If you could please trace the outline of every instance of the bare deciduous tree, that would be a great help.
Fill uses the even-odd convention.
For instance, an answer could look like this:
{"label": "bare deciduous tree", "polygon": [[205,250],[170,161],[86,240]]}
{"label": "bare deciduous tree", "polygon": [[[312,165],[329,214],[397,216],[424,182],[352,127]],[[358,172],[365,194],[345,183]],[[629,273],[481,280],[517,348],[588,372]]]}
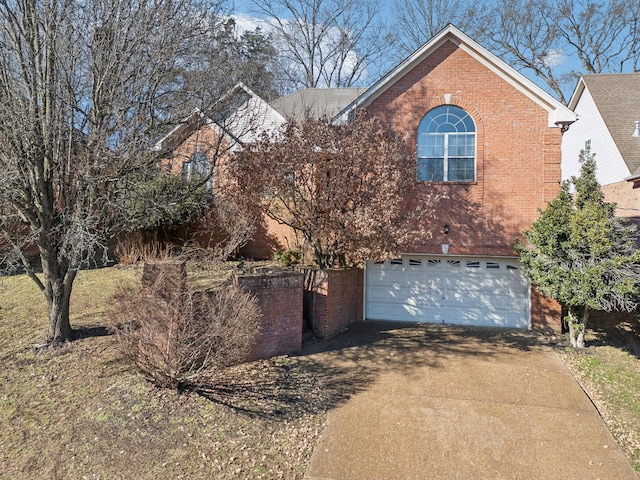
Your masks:
{"label": "bare deciduous tree", "polygon": [[466,0],[395,0],[394,4],[395,16],[395,23],[394,44],[398,47],[397,54],[403,57],[408,55],[435,35],[450,23],[465,31],[470,30],[473,23],[472,18],[478,14],[479,3]]}
{"label": "bare deciduous tree", "polygon": [[[267,215],[299,233],[313,253],[319,268],[329,268],[337,264],[344,266],[360,263],[366,259],[387,257],[398,253],[403,246],[420,237],[424,238],[427,218],[433,213],[436,195],[419,194],[416,188],[415,161],[403,139],[375,118],[368,118],[363,114],[347,126],[336,127],[326,120],[305,119],[298,124],[289,124],[283,135],[273,138],[265,138],[245,151],[239,160],[241,175],[248,185],[259,185],[263,196],[263,208]],[[420,208],[412,208],[409,204],[413,199]]]}
{"label": "bare deciduous tree", "polygon": [[483,14],[475,17],[476,26],[471,29],[476,38],[508,63],[521,71],[530,71],[544,81],[559,100],[566,104],[563,88],[569,79],[558,72],[556,67],[564,54],[564,47],[557,24],[557,12],[554,3],[547,0],[519,0],[511,1],[503,0],[483,10]]}
{"label": "bare deciduous tree", "polygon": [[[175,74],[181,67],[181,59],[201,30],[204,19],[210,13],[192,0],[90,0],[84,3],[65,0],[0,0],[0,164],[3,174],[0,180],[0,231],[15,257],[43,293],[48,305],[49,328],[46,340],[51,343],[72,338],[69,309],[72,286],[78,270],[92,261],[105,249],[105,240],[123,221],[119,200],[129,181],[154,165],[147,134],[162,117],[162,101],[181,84]],[[43,275],[37,276],[24,251],[30,248],[37,250]]]}
{"label": "bare deciduous tree", "polygon": [[[435,0],[397,0],[403,7],[397,9],[396,17],[399,25],[397,42],[407,53],[418,47],[449,22],[455,24],[473,38],[520,71],[531,72],[546,84],[547,88],[563,103],[568,103],[567,92],[581,73],[611,73],[640,70],[640,5],[633,0],[581,1],[577,2],[566,0],[559,2],[548,0],[500,0],[496,2],[445,1]],[[572,65],[568,66],[566,60],[572,57],[579,59],[580,66]]]}
{"label": "bare deciduous tree", "polygon": [[279,51],[280,68],[290,89],[325,87],[349,87],[361,80],[368,74],[389,46],[381,21],[379,0],[270,0],[252,2],[258,14],[266,16],[273,26],[273,37],[275,46]]}
{"label": "bare deciduous tree", "polygon": [[576,2],[565,0],[558,3],[558,30],[569,47],[567,52],[574,52],[580,60],[585,73],[622,72],[626,70],[638,71],[640,67],[640,5],[637,1],[629,0],[590,1]]}

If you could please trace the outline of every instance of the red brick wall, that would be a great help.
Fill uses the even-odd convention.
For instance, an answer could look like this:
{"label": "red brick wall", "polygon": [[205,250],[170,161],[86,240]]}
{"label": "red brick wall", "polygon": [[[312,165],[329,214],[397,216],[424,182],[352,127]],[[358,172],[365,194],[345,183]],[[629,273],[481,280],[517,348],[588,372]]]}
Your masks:
{"label": "red brick wall", "polygon": [[[395,129],[404,133],[415,153],[417,128],[422,118],[430,109],[445,104],[444,94],[451,94],[450,103],[467,110],[475,122],[477,134],[477,168],[476,181],[472,183],[420,183],[424,190],[434,189],[444,197],[437,206],[436,216],[427,227],[432,233],[431,238],[425,237],[423,243],[407,246],[407,251],[414,253],[441,253],[441,243],[448,243],[450,254],[497,255],[512,255],[514,239],[538,217],[538,208],[542,208],[557,194],[560,178],[561,142],[561,129],[548,127],[548,113],[505,81],[451,42],[446,42],[429,57],[407,74],[368,106],[368,112],[386,119]],[[450,226],[448,236],[443,233],[445,223]]]}
{"label": "red brick wall", "polygon": [[286,225],[281,224],[264,214],[261,221],[257,226],[257,230],[252,240],[248,242],[246,246],[240,249],[240,255],[245,258],[258,259],[272,259],[275,253],[284,249],[289,249],[300,248],[302,242],[297,238],[293,230]]}
{"label": "red brick wall", "polygon": [[537,330],[549,330],[560,335],[561,332],[561,307],[558,302],[541,294],[532,286],[531,293],[531,328]]}
{"label": "red brick wall", "polygon": [[181,300],[180,295],[186,290],[186,263],[175,261],[158,261],[144,263],[141,285],[147,294],[152,292],[167,301],[171,314],[159,316],[156,320],[162,320],[150,323],[142,321],[140,336],[137,361],[143,370],[152,374],[156,371],[164,372],[170,376],[175,374],[178,369],[176,351],[175,331],[181,319],[178,304]]}
{"label": "red brick wall", "polygon": [[314,333],[317,337],[325,339],[331,338],[345,329],[352,323],[363,319],[363,284],[364,280],[363,269],[356,268],[336,270],[305,270],[305,310],[308,316]]}
{"label": "red brick wall", "polygon": [[[273,275],[241,275],[234,277],[234,284],[257,297],[261,311],[260,332],[247,361],[285,354],[289,354],[300,351],[302,346],[303,284],[303,274],[296,271]],[[186,289],[186,266],[184,262],[168,262],[151,262],[146,264],[143,271],[142,284],[144,288],[156,288],[159,293],[166,293],[169,299]],[[156,332],[156,340],[161,343],[166,341],[168,329],[172,326],[167,324],[166,331]]]}
{"label": "red brick wall", "polygon": [[238,276],[234,277],[234,283],[257,297],[262,312],[261,329],[255,345],[252,349],[249,360],[253,360],[285,354],[289,354],[300,351],[302,346],[303,289],[303,273],[290,272],[285,274],[271,275],[250,275]]}
{"label": "red brick wall", "polygon": [[636,217],[640,217],[640,184],[634,188],[633,182],[624,181],[602,186],[602,190],[606,201],[617,203],[616,215],[622,217],[631,218]]}

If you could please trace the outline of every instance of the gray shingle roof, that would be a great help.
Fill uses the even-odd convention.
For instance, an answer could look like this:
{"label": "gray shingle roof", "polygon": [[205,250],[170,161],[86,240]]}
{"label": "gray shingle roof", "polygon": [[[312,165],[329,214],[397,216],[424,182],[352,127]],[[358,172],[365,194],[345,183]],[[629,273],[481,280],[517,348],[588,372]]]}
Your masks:
{"label": "gray shingle roof", "polygon": [[597,74],[583,75],[584,82],[590,93],[626,164],[633,176],[640,174],[640,138],[632,137],[635,121],[640,119],[640,73],[631,73],[629,74]]}
{"label": "gray shingle roof", "polygon": [[298,120],[307,115],[317,119],[325,118],[330,119],[341,111],[366,90],[366,88],[308,88],[280,98],[271,103],[272,107],[289,120]]}

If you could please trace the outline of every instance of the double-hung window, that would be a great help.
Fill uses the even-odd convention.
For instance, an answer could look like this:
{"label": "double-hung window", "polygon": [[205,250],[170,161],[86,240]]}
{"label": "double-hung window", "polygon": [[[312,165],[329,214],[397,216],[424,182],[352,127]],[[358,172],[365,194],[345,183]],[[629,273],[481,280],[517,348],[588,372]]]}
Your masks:
{"label": "double-hung window", "polygon": [[[212,166],[209,162],[207,156],[203,153],[198,151],[191,155],[189,161],[183,163],[183,179],[189,181],[193,180],[196,181],[202,180],[208,177],[211,173]],[[213,189],[213,175],[207,182],[207,186],[209,189]]]}
{"label": "double-hung window", "polygon": [[475,182],[476,136],[475,123],[469,114],[461,108],[453,105],[443,105],[430,110],[423,118],[418,127],[418,141],[417,178],[421,181],[462,182]]}

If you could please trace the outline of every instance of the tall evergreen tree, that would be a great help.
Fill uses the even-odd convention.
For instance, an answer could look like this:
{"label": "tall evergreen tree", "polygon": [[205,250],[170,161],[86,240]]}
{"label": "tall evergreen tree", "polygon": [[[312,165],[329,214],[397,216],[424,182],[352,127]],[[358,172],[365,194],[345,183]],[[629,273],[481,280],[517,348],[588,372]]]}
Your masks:
{"label": "tall evergreen tree", "polygon": [[[584,337],[590,310],[619,311],[632,311],[637,308],[640,298],[640,251],[634,247],[635,227],[614,215],[615,204],[606,202],[595,174],[596,165],[593,155],[587,150],[580,155],[582,166],[580,175],[562,183],[559,193],[528,231],[524,232],[526,243],[518,243],[516,249],[520,254],[524,272],[540,292],[559,301],[568,311],[567,319],[571,344],[577,348],[584,348]],[[575,186],[575,194],[570,193],[571,185]]]}

